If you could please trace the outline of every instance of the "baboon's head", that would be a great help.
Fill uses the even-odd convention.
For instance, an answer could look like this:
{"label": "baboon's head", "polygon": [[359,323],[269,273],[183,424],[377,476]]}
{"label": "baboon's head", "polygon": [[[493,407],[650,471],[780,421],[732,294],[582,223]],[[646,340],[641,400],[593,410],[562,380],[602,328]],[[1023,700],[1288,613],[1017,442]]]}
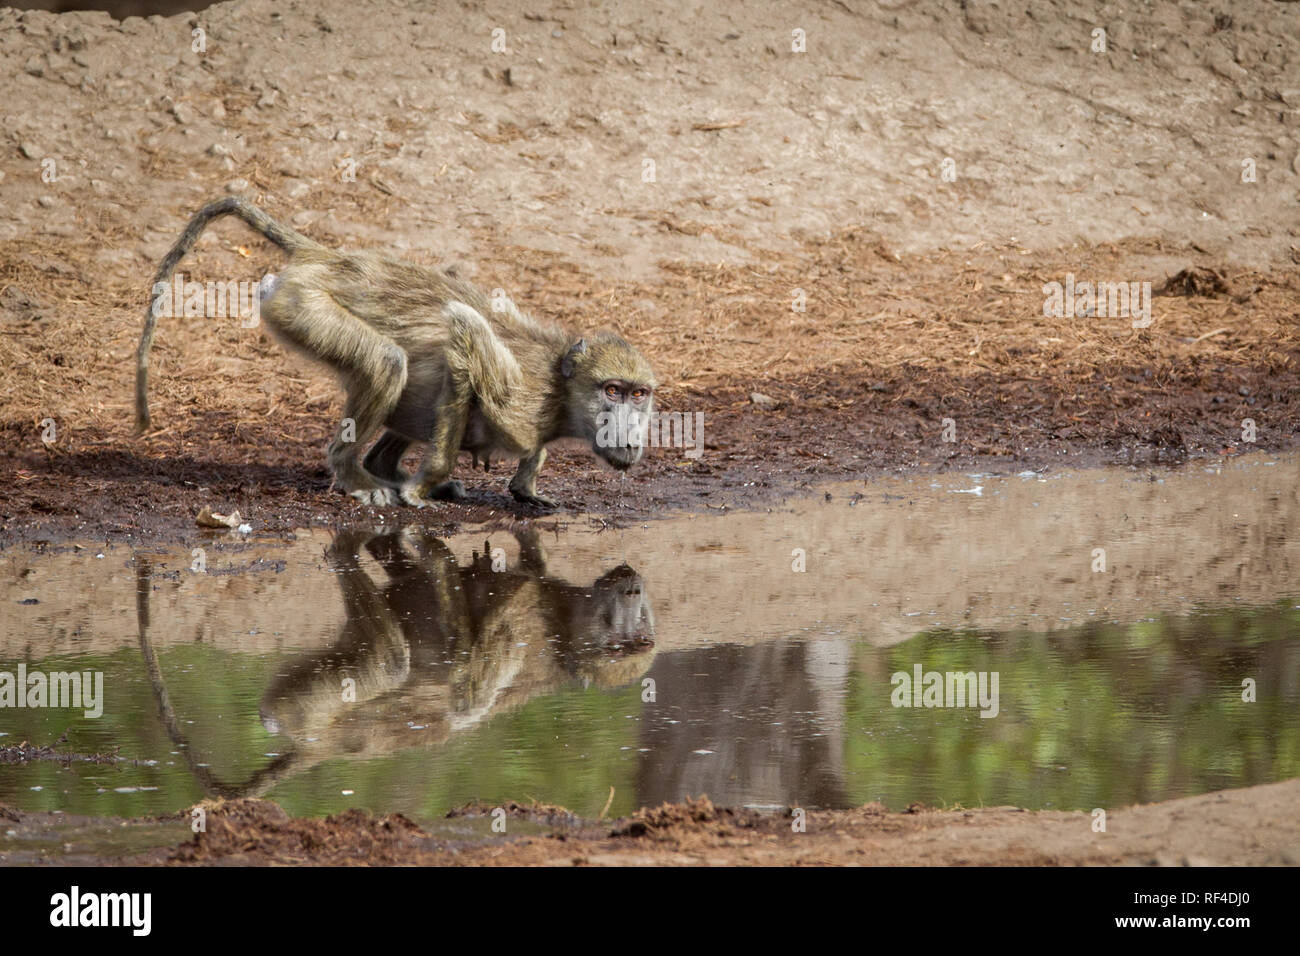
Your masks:
{"label": "baboon's head", "polygon": [[618,687],[633,681],[647,670],[655,655],[655,622],[644,579],[628,565],[621,565],[604,574],[571,606],[568,632],[569,642],[560,652],[567,669],[582,679],[585,685],[595,684],[601,687]]}
{"label": "baboon's head", "polygon": [[638,351],[621,338],[609,333],[602,333],[589,340],[581,339],[568,349],[561,363],[561,373],[566,381],[569,434],[588,440],[596,454],[621,471],[625,471],[640,460],[648,446],[656,383],[651,366]]}
{"label": "baboon's head", "polygon": [[647,589],[643,577],[629,566],[624,564],[610,570],[594,582],[585,601],[581,605],[580,621],[575,621],[575,633],[582,641],[591,645],[611,648],[648,646],[654,642],[654,618]]}

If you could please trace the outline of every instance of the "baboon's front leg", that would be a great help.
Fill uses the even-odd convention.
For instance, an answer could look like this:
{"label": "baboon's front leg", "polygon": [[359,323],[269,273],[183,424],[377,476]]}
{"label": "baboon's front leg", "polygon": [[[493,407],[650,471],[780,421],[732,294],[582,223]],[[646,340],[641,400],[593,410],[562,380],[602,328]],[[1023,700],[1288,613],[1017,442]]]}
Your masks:
{"label": "baboon's front leg", "polygon": [[434,429],[426,459],[418,474],[401,491],[402,500],[409,505],[420,507],[435,499],[460,499],[465,497],[465,490],[461,482],[450,479],[462,442],[467,424],[471,397],[469,389],[463,384],[452,381],[449,386],[449,395],[438,411]]}
{"label": "baboon's front leg", "polygon": [[516,472],[509,484],[509,489],[514,498],[519,502],[553,510],[559,506],[553,501],[536,495],[536,482],[537,476],[547,456],[546,448],[540,448],[532,455],[522,459]]}
{"label": "baboon's front leg", "polygon": [[358,452],[367,437],[372,434],[395,405],[401,389],[390,382],[383,386],[369,383],[354,388],[345,401],[344,419],[327,450],[327,457],[336,482],[350,495],[365,503],[381,506],[396,504],[397,493],[369,473],[359,460]]}
{"label": "baboon's front leg", "polygon": [[514,356],[496,336],[487,320],[478,312],[462,302],[452,301],[445,306],[444,313],[448,321],[448,339],[445,346],[446,375],[441,399],[434,413],[434,427],[427,459],[418,476],[403,488],[402,497],[408,504],[421,505],[431,498],[464,498],[465,490],[459,481],[449,480],[463,442],[471,406],[476,405],[489,422],[500,423],[506,418],[505,411],[511,399],[511,391],[522,380],[522,373]]}
{"label": "baboon's front leg", "polygon": [[439,618],[444,632],[453,642],[458,637],[469,639],[473,632],[472,616],[465,592],[463,588],[457,559],[442,540],[426,535],[424,539],[424,552],[421,565],[426,569],[433,592],[432,610]]}

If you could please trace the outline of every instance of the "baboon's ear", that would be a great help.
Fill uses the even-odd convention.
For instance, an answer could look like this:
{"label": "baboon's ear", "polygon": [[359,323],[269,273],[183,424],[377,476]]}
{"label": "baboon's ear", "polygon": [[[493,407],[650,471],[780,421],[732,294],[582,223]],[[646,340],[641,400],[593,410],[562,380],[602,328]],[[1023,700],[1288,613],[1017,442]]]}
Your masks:
{"label": "baboon's ear", "polygon": [[566,379],[572,377],[576,370],[576,366],[581,356],[586,353],[587,349],[585,339],[579,339],[575,344],[571,346],[562,359],[561,368],[561,373]]}

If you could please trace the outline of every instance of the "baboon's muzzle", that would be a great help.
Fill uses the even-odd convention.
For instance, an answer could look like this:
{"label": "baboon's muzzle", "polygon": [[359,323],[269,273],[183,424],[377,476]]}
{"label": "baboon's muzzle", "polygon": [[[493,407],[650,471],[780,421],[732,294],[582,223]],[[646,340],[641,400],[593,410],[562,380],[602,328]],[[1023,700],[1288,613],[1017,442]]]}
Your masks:
{"label": "baboon's muzzle", "polygon": [[626,471],[642,459],[644,449],[639,446],[624,446],[626,447],[606,448],[601,450],[602,455],[611,466],[620,471]]}

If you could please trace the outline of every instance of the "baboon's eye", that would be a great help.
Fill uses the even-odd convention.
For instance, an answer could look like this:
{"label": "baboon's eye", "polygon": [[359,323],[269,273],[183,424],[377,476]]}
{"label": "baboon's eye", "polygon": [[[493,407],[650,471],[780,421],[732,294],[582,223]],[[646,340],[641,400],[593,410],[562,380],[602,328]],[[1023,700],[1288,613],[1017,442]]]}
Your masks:
{"label": "baboon's eye", "polygon": [[612,400],[618,401],[621,397],[621,392],[618,386],[612,383],[606,385],[604,389],[606,396]]}
{"label": "baboon's eye", "polygon": [[648,390],[644,388],[636,388],[631,393],[632,399],[637,402],[642,402],[648,397]]}

